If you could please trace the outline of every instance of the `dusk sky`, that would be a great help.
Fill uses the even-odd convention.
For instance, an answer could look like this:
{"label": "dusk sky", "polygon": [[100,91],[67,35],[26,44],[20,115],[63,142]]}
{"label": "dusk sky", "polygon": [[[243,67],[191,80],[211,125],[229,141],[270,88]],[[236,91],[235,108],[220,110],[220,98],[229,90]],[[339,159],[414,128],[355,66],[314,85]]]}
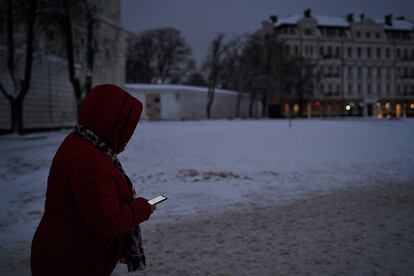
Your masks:
{"label": "dusk sky", "polygon": [[235,34],[239,34],[254,31],[260,27],[262,21],[268,19],[269,15],[276,15],[280,18],[297,13],[301,13],[307,8],[311,8],[313,13],[331,16],[344,15],[352,12],[357,15],[364,12],[368,17],[381,18],[386,14],[403,15],[412,20],[414,19],[414,2],[410,0],[381,0],[373,1],[351,0],[343,1],[321,0],[314,1],[298,0],[285,1],[265,0],[122,0],[122,10],[123,24],[126,29],[133,32],[138,32],[149,29],[163,27],[173,27],[180,30],[193,51],[194,58],[200,63],[204,59],[211,40],[217,32],[224,32],[228,38]]}

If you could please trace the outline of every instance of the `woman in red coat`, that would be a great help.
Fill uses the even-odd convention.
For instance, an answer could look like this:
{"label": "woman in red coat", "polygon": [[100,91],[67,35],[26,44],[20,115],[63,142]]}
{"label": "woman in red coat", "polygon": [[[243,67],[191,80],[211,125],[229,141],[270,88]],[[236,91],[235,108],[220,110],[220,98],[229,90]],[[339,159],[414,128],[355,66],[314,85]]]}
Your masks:
{"label": "woman in red coat", "polygon": [[79,124],[74,132],[68,135],[57,150],[49,173],[44,212],[43,216],[33,238],[31,256],[32,275],[110,275],[121,257],[131,271],[143,268],[145,264],[140,235],[139,224],[148,219],[154,208],[143,198],[136,198],[134,189],[118,160],[116,154],[122,152],[133,133],[139,120],[142,110],[142,103],[115,85],[101,85],[94,88],[85,99],[79,114]]}

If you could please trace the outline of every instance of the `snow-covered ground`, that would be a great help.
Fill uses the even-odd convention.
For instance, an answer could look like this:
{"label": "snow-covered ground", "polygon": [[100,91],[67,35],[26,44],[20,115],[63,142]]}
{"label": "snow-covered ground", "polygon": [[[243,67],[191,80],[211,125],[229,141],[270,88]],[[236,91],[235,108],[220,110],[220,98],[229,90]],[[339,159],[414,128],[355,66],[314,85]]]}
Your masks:
{"label": "snow-covered ground", "polygon": [[[383,274],[409,275],[414,269],[414,124],[414,120],[382,121],[368,119],[334,120],[294,120],[290,129],[286,120],[232,120],[184,122],[141,122],[126,150],[119,157],[140,195],[149,198],[161,194],[167,195],[169,199],[158,207],[151,219],[142,226],[148,265],[146,270],[135,275],[293,275],[347,274],[352,275]],[[42,214],[48,171],[54,153],[68,131],[32,134],[23,139],[14,135],[0,136],[0,271],[0,275],[30,275],[30,241]],[[127,275],[125,267],[119,264],[113,275]]]}

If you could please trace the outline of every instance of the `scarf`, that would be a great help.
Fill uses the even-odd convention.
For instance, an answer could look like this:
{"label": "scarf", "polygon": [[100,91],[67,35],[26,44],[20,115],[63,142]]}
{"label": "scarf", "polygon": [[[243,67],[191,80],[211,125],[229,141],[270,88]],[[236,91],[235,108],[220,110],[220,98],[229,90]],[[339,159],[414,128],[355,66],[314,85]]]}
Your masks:
{"label": "scarf", "polygon": [[[124,240],[126,249],[123,256],[121,258],[120,262],[127,265],[129,273],[130,272],[144,269],[146,264],[141,235],[139,224],[137,224],[134,228],[127,233]],[[86,140],[94,146],[104,154],[124,176],[133,194],[134,199],[136,196],[136,192],[131,181],[124,171],[120,162],[117,156],[110,147],[107,146],[104,142],[100,140],[98,136],[90,130],[80,125],[76,125],[74,133],[78,136]]]}

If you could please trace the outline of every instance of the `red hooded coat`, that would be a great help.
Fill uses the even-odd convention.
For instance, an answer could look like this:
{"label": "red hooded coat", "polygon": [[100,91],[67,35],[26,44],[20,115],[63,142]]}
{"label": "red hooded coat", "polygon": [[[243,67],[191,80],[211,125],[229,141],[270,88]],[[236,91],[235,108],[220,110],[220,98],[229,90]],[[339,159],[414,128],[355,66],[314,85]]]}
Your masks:
{"label": "red hooded coat", "polygon": [[[34,235],[32,243],[31,260],[31,267],[33,276],[42,275],[110,275],[123,252],[123,239],[125,234],[137,224],[147,220],[151,213],[151,207],[145,199],[141,198],[134,199],[131,190],[122,174],[105,155],[87,141],[72,133],[67,136],[55,154],[49,174],[47,188],[44,214]],[[114,85],[101,85],[94,88],[85,99],[79,114],[79,123],[92,131],[112,149],[117,153],[122,152],[131,137],[138,122],[142,111],[142,104],[120,88]]]}

